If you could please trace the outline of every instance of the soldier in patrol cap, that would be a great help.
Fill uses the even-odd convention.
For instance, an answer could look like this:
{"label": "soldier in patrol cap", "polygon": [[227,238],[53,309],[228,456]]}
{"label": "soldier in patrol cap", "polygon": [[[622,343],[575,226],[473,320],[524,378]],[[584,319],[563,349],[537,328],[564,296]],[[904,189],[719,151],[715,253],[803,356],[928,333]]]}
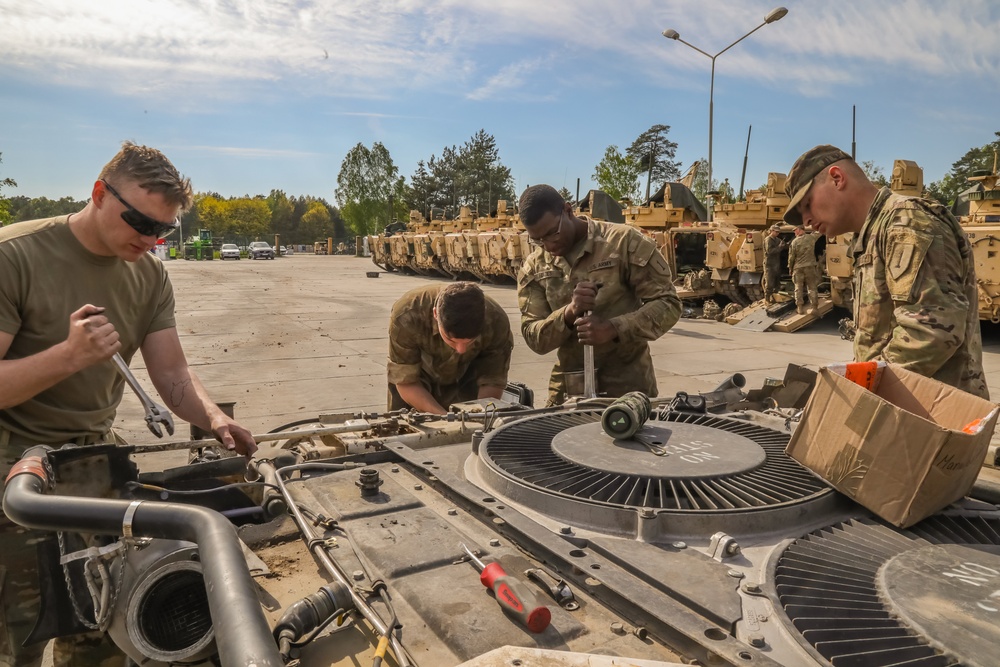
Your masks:
{"label": "soldier in patrol cap", "polygon": [[651,239],[629,225],[600,222],[574,215],[572,205],[548,184],[527,187],[520,199],[519,214],[535,250],[526,258],[518,278],[518,300],[522,315],[521,330],[528,347],[541,355],[558,349],[558,358],[550,378],[549,405],[561,404],[567,398],[564,374],[583,370],[584,344],[593,345],[599,393],[616,397],[635,390],[656,397],[657,387],[648,342],[659,338],[678,321],[681,309],[669,266]]}
{"label": "soldier in patrol cap", "polygon": [[815,250],[817,235],[807,233],[804,226],[800,224],[794,229],[795,237],[790,246],[788,256],[788,265],[794,286],[794,296],[798,313],[803,315],[807,312],[805,304],[808,296],[809,313],[815,313],[818,302],[818,286],[821,276]]}
{"label": "soldier in patrol cap", "polygon": [[797,225],[803,223],[830,237],[854,231],[854,320],[857,326],[854,354],[857,361],[880,360],[891,362],[987,399],[988,391],[982,364],[982,347],[977,308],[978,297],[972,250],[956,218],[943,206],[931,200],[894,194],[887,188],[874,186],[850,155],[831,145],[821,145],[810,150],[797,159],[788,175],[787,188],[792,197],[784,221]]}

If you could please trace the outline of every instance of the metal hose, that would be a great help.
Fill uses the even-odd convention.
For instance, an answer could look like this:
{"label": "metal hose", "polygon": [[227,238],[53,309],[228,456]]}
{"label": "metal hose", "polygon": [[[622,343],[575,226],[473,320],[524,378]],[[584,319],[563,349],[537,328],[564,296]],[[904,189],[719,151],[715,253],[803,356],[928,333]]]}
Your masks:
{"label": "metal hose", "polygon": [[198,544],[209,609],[212,617],[220,660],[225,667],[283,667],[272,633],[262,610],[233,525],[215,511],[195,506],[149,501],[135,501],[46,495],[50,483],[42,461],[48,448],[35,447],[27,451],[8,476],[3,496],[3,510],[10,519],[21,526],[45,531],[67,531],[182,540]]}

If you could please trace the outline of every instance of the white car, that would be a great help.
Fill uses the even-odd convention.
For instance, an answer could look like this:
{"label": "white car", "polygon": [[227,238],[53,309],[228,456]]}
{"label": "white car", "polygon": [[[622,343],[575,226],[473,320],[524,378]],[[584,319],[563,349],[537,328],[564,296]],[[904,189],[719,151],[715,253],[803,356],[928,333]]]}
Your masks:
{"label": "white car", "polygon": [[227,243],[222,245],[220,251],[220,257],[222,260],[231,259],[239,260],[241,257],[240,250],[236,244]]}
{"label": "white car", "polygon": [[280,256],[290,255],[294,254],[294,250],[292,246],[287,246],[282,245],[280,248]]}

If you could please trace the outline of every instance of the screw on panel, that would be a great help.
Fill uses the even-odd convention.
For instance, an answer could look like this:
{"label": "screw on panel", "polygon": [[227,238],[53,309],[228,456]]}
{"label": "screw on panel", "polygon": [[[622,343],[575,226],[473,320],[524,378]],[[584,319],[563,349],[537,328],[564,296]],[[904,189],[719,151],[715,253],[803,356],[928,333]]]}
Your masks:
{"label": "screw on panel", "polygon": [[685,542],[681,541],[673,542],[671,546],[677,549],[685,549],[687,546]]}
{"label": "screw on panel", "polygon": [[560,533],[566,535],[572,534],[572,528],[568,526],[562,526],[560,529]]}
{"label": "screw on panel", "polygon": [[613,622],[610,627],[611,631],[616,634],[623,635],[626,631],[623,623],[619,622]]}
{"label": "screw on panel", "polygon": [[741,579],[745,576],[744,574],[738,571],[731,569],[727,572],[728,576],[739,579]]}
{"label": "screw on panel", "polygon": [[765,646],[765,641],[763,636],[759,634],[753,634],[749,636],[749,644],[756,648],[761,648]]}
{"label": "screw on panel", "polygon": [[354,580],[359,581],[363,580],[365,577],[364,571],[360,570],[355,570],[352,574]]}
{"label": "screw on panel", "polygon": [[415,486],[414,484],[414,489],[418,491],[423,489],[423,486],[420,484],[416,484]]}
{"label": "screw on panel", "polygon": [[499,547],[500,545],[500,540],[496,539],[491,539],[489,543],[490,547]]}
{"label": "screw on panel", "polygon": [[761,591],[759,584],[751,582],[744,583],[744,590],[748,593],[753,593],[755,594]]}
{"label": "screw on panel", "polygon": [[451,516],[456,516],[458,513],[457,509],[451,508],[446,512]]}

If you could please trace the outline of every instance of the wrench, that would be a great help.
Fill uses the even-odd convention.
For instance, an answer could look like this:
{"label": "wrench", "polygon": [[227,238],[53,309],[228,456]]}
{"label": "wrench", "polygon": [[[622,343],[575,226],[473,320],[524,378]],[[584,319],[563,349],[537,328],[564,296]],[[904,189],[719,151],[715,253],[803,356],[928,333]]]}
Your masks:
{"label": "wrench", "polygon": [[120,354],[115,353],[113,360],[119,372],[140,400],[145,411],[145,420],[150,431],[158,438],[163,438],[161,423],[165,427],[168,434],[173,435],[174,431],[174,423],[171,415],[166,409],[155,402],[147,395]]}

